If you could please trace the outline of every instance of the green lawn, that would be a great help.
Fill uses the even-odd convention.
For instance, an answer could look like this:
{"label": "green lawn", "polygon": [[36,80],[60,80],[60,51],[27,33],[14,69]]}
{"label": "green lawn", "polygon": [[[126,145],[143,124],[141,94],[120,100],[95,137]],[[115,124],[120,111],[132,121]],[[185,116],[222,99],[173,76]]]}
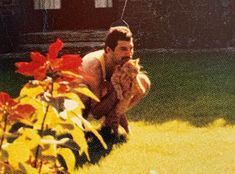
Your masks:
{"label": "green lawn", "polygon": [[148,73],[152,83],[152,87],[148,96],[135,108],[129,113],[131,120],[144,120],[150,122],[154,122],[161,123],[169,120],[178,119],[187,121],[196,126],[203,126],[216,119],[217,118],[223,118],[231,124],[235,124],[235,78],[234,74],[235,64],[235,53],[193,53],[162,53],[160,54],[144,52],[145,53],[138,53],[137,57],[141,57],[141,62]]}
{"label": "green lawn", "polygon": [[[235,64],[235,53],[228,52],[200,53],[173,53],[171,52],[159,53],[147,51],[137,52],[136,57],[141,57],[141,63],[151,79],[152,85],[149,95],[136,107],[129,113],[130,119],[134,121],[140,120],[144,120],[148,122],[154,122],[161,123],[170,120],[176,119],[185,120],[196,126],[204,126],[216,119],[221,117],[231,124],[235,123],[235,109],[234,105],[235,101],[235,78],[234,74]],[[15,97],[17,96],[21,87],[29,79],[25,79],[22,75],[15,73],[14,60],[6,61],[0,60],[0,91],[6,91]]]}
{"label": "green lawn", "polygon": [[[136,107],[129,113],[130,119],[134,121],[141,120],[160,123],[170,120],[177,119],[190,121],[190,123],[196,126],[203,126],[211,122],[217,118],[223,118],[231,124],[235,123],[235,109],[234,105],[235,101],[235,78],[234,74],[235,64],[235,53],[222,52],[206,53],[174,53],[170,52],[160,53],[144,51],[136,53],[136,57],[142,58],[140,62],[148,73],[152,83],[151,91],[147,97]],[[15,73],[14,61],[0,61],[0,91],[8,91],[13,97],[17,96],[21,87],[27,80],[22,75]]]}
{"label": "green lawn", "polygon": [[0,58],[0,91],[4,91],[9,93],[12,97],[17,97],[21,88],[22,88],[23,84],[24,84],[29,80],[23,76],[22,75],[15,72],[16,68],[14,65],[14,62],[17,60],[5,60],[7,59],[1,60],[1,56]]}
{"label": "green lawn", "polygon": [[[235,148],[235,126],[225,126],[222,118],[212,123],[206,127],[194,127],[187,122],[179,121],[168,121],[161,124],[147,124],[143,122],[131,122],[131,127],[133,133],[127,142],[123,144],[114,144],[109,154],[99,160],[95,165],[87,163],[81,168],[79,168],[77,174],[159,174],[235,174],[235,158],[234,154]],[[95,154],[92,154],[92,158],[95,158]],[[101,149],[97,149],[97,155],[100,150]]]}

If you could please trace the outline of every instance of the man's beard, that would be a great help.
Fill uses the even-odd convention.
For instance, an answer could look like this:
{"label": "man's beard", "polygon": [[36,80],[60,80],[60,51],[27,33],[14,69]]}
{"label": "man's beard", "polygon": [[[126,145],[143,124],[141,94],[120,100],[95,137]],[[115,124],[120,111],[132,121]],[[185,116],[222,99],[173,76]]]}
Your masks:
{"label": "man's beard", "polygon": [[127,57],[122,57],[119,64],[122,65],[131,59],[131,57],[125,56]]}

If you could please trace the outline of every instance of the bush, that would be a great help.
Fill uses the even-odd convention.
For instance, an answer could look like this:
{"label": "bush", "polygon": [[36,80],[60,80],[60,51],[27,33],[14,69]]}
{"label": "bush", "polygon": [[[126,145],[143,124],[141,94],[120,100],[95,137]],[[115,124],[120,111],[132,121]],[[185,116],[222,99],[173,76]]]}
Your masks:
{"label": "bush", "polygon": [[88,147],[88,143],[84,133],[91,132],[97,137],[104,148],[108,148],[101,136],[92,126],[89,122],[82,117],[82,111],[85,107],[79,95],[85,95],[99,102],[99,100],[89,89],[81,85],[83,76],[79,75],[79,70],[82,60],[79,55],[64,55],[58,59],[58,53],[63,47],[63,43],[59,38],[58,40],[50,45],[47,56],[45,56],[37,52],[31,52],[31,62],[16,62],[17,72],[26,76],[33,76],[34,80],[29,80],[21,90],[19,96],[13,100],[6,92],[0,92],[0,134],[1,138],[0,145],[0,173],[12,172],[23,173],[73,173],[78,159],[77,153],[81,157],[84,153],[89,161]]}

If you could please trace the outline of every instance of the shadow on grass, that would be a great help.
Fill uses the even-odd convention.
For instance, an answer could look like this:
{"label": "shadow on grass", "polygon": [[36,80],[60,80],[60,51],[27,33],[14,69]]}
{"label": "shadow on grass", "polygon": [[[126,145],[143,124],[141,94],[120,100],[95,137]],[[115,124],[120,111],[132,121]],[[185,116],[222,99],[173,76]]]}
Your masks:
{"label": "shadow on grass", "polygon": [[[112,150],[114,145],[122,145],[122,144],[127,142],[127,139],[125,135],[116,136],[113,134],[107,134],[103,132],[100,132],[101,135],[106,143],[108,148],[106,149],[104,149],[104,148],[96,137],[91,133],[87,133],[86,138],[87,138],[89,143],[88,144],[89,148],[88,152],[90,156],[90,162],[85,155],[79,157],[76,162],[76,165],[78,168],[83,166],[83,165],[88,163],[93,164],[98,164],[101,158],[102,158],[108,155]],[[79,155],[80,154],[76,155],[79,156]]]}

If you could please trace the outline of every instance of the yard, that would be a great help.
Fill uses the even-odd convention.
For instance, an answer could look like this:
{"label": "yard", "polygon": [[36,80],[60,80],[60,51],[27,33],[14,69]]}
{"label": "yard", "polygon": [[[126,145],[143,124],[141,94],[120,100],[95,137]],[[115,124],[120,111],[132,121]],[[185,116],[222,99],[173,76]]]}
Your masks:
{"label": "yard", "polygon": [[[98,158],[100,152],[93,151],[91,155],[91,159],[96,159],[94,164],[86,163],[79,168],[77,173],[88,174],[93,173],[112,174],[166,174],[171,173],[178,174],[198,174],[202,173],[225,174],[235,173],[235,157],[233,153],[235,150],[235,109],[234,105],[235,97],[235,78],[234,74],[235,64],[235,53],[229,52],[215,52],[179,53],[165,52],[159,53],[152,51],[139,51],[135,56],[141,58],[140,62],[148,73],[152,83],[152,87],[148,96],[131,111],[128,114],[132,131],[132,135],[128,138],[127,142],[121,143],[114,143],[108,153],[104,154]],[[26,80],[19,75],[14,73],[14,67],[12,63],[0,62],[0,91],[7,91],[13,96],[17,96],[21,86]]]}

